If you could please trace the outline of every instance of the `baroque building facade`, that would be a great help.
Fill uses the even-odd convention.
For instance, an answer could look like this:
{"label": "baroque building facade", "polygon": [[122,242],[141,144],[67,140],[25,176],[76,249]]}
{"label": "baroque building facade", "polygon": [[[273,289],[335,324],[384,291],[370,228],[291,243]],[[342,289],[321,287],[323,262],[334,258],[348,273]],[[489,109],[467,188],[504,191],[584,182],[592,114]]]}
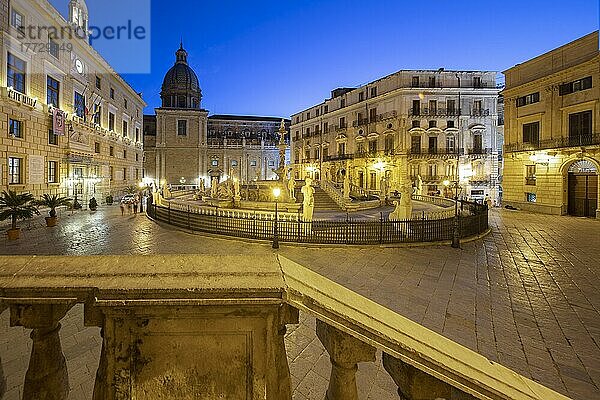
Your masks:
{"label": "baroque building facade", "polygon": [[600,170],[600,61],[598,30],[563,46],[513,67],[504,72],[506,79],[506,87],[504,91],[506,122],[504,186],[506,204],[531,211],[552,214],[600,217],[598,174]]}
{"label": "baroque building facade", "polygon": [[[221,181],[233,178],[246,182],[261,180],[272,180],[278,178],[274,172],[279,166],[279,131],[281,118],[228,115],[208,115],[208,111],[201,108],[202,93],[197,76],[186,60],[188,55],[182,45],[177,52],[175,65],[166,73],[161,90],[162,106],[156,109],[156,115],[144,115],[144,133],[145,155],[144,172],[146,179],[150,180],[157,186],[167,184],[178,187],[194,188],[203,185],[208,186],[214,177]],[[289,119],[285,126],[289,128]]]}
{"label": "baroque building facade", "polygon": [[[136,186],[142,177],[143,147],[142,129],[144,101],[88,43],[86,35],[89,15],[84,0],[70,0],[68,21],[46,0],[34,1],[14,0],[0,9],[2,23],[0,90],[0,123],[3,128],[0,134],[0,189],[32,193],[37,197],[45,193],[76,197],[85,205],[92,196],[100,202],[108,195],[119,196],[127,187]],[[69,37],[48,37],[48,28],[42,36],[30,37],[28,32],[37,32],[37,27],[69,28],[82,34]],[[62,134],[56,134],[55,123],[62,124]]]}
{"label": "baroque building facade", "polygon": [[498,89],[496,83],[496,72],[482,71],[450,71],[440,70],[403,70],[357,88],[342,88],[333,90],[330,98],[319,104],[292,115],[291,133],[293,170],[296,178],[310,177],[340,183],[348,172],[353,193],[385,196],[408,182],[421,187],[423,194],[454,196],[444,181],[460,181],[463,197],[482,201],[487,195],[499,203],[501,194],[499,161],[500,157],[498,121]]}

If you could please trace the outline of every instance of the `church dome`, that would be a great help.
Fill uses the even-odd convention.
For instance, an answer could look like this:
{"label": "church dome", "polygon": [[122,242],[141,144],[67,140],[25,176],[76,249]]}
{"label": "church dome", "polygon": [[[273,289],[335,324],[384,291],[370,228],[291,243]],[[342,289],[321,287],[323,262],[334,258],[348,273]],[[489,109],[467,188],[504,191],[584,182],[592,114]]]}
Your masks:
{"label": "church dome", "polygon": [[186,108],[199,109],[202,96],[198,78],[196,74],[188,64],[187,59],[188,54],[182,44],[176,54],[176,60],[175,64],[166,74],[163,81],[161,93],[162,107],[171,108]]}

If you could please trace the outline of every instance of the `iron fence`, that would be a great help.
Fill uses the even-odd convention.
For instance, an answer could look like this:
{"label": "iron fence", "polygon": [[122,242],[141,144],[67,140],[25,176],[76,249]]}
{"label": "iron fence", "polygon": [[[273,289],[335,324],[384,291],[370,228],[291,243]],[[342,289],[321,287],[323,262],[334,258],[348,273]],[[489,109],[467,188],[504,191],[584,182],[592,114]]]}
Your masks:
{"label": "iron fence", "polygon": [[[301,243],[324,244],[372,245],[385,244],[444,241],[453,239],[455,217],[439,219],[430,219],[425,215],[420,219],[393,221],[381,216],[379,220],[359,220],[348,217],[344,220],[286,221],[270,219],[260,219],[255,216],[245,217],[230,217],[215,215],[202,215],[192,209],[182,210],[148,203],[147,212],[153,219],[195,232],[201,232],[250,239],[272,240],[276,222],[279,241]],[[462,201],[460,208],[462,212],[458,215],[461,238],[477,236],[488,229],[488,211],[486,206]]]}

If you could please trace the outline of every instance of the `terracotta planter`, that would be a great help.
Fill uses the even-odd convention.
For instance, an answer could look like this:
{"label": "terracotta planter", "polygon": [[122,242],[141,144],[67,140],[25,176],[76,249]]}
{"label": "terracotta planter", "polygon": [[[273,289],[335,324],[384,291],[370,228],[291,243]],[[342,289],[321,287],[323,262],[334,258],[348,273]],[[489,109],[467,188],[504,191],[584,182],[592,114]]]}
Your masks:
{"label": "terracotta planter", "polygon": [[9,229],[7,232],[9,241],[10,240],[18,240],[20,237],[21,229],[19,228],[15,229]]}
{"label": "terracotta planter", "polygon": [[48,227],[55,227],[57,224],[57,217],[47,217],[45,218],[47,226]]}

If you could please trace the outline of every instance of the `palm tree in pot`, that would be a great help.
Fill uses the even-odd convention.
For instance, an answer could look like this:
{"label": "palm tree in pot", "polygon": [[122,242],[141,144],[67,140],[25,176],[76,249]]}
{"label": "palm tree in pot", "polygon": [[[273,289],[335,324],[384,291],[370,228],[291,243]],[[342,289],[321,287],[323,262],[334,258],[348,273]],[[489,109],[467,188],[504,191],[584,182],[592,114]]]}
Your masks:
{"label": "palm tree in pot", "polygon": [[39,214],[33,195],[29,193],[18,194],[14,191],[8,190],[10,191],[3,191],[0,197],[0,222],[10,218],[12,223],[11,228],[7,231],[9,240],[17,240],[20,236],[20,229],[17,225],[17,221],[21,219],[23,220],[33,218],[34,214],[40,215]]}
{"label": "palm tree in pot", "polygon": [[71,207],[72,202],[70,198],[62,197],[58,195],[54,195],[44,194],[41,199],[35,202],[37,206],[46,207],[50,209],[49,213],[49,217],[46,217],[46,223],[48,227],[52,227],[56,226],[57,222],[57,217],[56,208],[63,206]]}

